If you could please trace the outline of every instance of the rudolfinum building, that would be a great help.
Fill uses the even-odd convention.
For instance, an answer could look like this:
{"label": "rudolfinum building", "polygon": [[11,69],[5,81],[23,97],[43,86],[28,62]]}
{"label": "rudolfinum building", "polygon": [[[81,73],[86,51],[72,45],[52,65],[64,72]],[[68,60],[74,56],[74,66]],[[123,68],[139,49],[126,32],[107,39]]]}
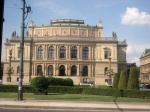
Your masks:
{"label": "rudolfinum building", "polygon": [[[97,85],[107,85],[108,77],[106,74],[107,69],[109,66],[109,61],[108,57],[110,52],[111,60],[111,68],[114,73],[119,73],[121,70],[126,69],[126,46],[127,48],[126,40],[122,41],[118,41],[117,36],[115,32],[112,33],[112,36],[108,37],[103,37],[103,28],[101,20],[96,26],[91,26],[84,23],[84,20],[64,19],[60,19],[56,20],[51,20],[50,24],[46,25],[37,26],[31,21],[29,25],[28,30],[25,35],[24,42],[24,51],[23,58],[24,62],[23,67],[23,84],[29,84],[30,79],[34,77],[40,76],[51,77],[65,78],[69,78],[73,79],[75,86],[82,83],[93,82]],[[6,39],[5,47],[4,71],[3,76],[3,84],[18,84],[19,75],[20,55],[20,38],[15,31],[11,35],[10,39]],[[7,80],[8,74],[8,69],[10,65],[10,61],[11,63],[12,71],[10,75],[11,80]],[[10,59],[10,54],[11,56],[11,62]]]}

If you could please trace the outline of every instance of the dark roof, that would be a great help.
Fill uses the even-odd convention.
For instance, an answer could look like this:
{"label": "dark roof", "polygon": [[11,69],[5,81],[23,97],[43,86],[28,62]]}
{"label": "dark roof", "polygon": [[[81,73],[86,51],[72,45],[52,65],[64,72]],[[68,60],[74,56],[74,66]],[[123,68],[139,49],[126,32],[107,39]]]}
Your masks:
{"label": "dark roof", "polygon": [[146,56],[149,55],[150,55],[150,49],[145,49],[141,57],[141,58]]}
{"label": "dark roof", "polygon": [[65,24],[63,23],[72,24],[84,24],[84,20],[80,20],[70,19],[59,19],[55,20],[51,20],[51,24]]}

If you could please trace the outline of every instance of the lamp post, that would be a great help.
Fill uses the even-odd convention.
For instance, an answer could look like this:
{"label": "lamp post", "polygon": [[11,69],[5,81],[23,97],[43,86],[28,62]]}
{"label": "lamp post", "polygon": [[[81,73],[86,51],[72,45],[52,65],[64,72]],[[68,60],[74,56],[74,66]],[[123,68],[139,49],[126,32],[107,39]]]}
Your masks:
{"label": "lamp post", "polygon": [[19,69],[20,67],[19,71],[20,69],[19,74],[19,78],[18,93],[18,100],[21,101],[23,100],[22,83],[23,71],[23,57],[24,43],[24,32],[25,24],[24,20],[25,14],[25,0],[22,0],[22,18],[21,33],[20,48],[20,65]]}
{"label": "lamp post", "polygon": [[111,69],[111,50],[109,50],[108,55],[109,63],[109,67],[107,71],[108,81],[108,85],[111,86],[112,84],[112,77],[114,74],[113,69]]}
{"label": "lamp post", "polygon": [[8,73],[7,82],[11,82],[11,74],[13,74],[14,70],[13,71],[13,67],[11,67],[11,63],[12,53],[12,49],[9,49],[9,66],[6,71],[7,75]]}
{"label": "lamp post", "polygon": [[[20,47],[20,61],[19,74],[19,78],[18,93],[18,99],[19,101],[23,100],[22,85],[23,80],[22,82],[23,76],[23,59],[24,45],[24,34],[25,24],[25,20],[27,17],[27,16],[26,14],[26,18],[25,15],[26,13],[27,15],[30,11],[31,13],[31,8],[29,5],[28,7],[25,1],[26,0],[22,0],[22,9],[21,7],[22,11],[22,19],[21,32]],[[25,10],[26,7],[26,12]]]}

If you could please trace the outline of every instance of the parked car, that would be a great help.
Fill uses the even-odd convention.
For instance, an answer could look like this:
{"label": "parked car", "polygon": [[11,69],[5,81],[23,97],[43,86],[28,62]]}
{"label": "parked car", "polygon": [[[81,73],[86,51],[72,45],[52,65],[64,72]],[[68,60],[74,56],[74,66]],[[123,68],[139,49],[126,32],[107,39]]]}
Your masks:
{"label": "parked car", "polygon": [[87,84],[88,84],[92,87],[96,86],[95,85],[94,82],[87,82]]}
{"label": "parked car", "polygon": [[80,83],[80,85],[89,85],[91,87],[95,87],[95,86],[94,82],[90,82],[92,81],[85,83]]}
{"label": "parked car", "polygon": [[139,87],[142,88],[147,88],[145,87],[149,84],[145,83],[140,83]]}

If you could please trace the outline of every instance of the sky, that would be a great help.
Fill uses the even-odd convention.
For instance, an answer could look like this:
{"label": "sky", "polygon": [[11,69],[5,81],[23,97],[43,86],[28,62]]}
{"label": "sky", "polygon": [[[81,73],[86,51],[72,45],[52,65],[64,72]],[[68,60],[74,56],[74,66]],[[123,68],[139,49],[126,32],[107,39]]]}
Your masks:
{"label": "sky", "polygon": [[[127,60],[128,63],[133,63],[135,62],[139,67],[140,65],[140,61],[139,59],[144,51],[146,49],[150,48],[150,0],[26,0],[26,4],[31,7],[32,11],[28,15],[26,19],[25,20],[25,25],[27,26],[26,31],[31,20],[38,26],[43,24],[46,25],[50,25],[50,20],[55,19],[84,19],[85,24],[94,25],[98,25],[99,21],[101,20],[103,24],[103,37],[111,37],[113,31],[117,33],[117,37],[119,41],[122,41],[126,39],[128,45],[126,50]],[[16,31],[19,36],[21,35],[21,30],[22,10],[21,11],[22,5],[22,0],[5,0],[4,11],[4,18],[5,20],[3,26],[3,41],[2,60],[4,60],[5,52],[4,50],[5,48],[4,44],[6,40],[6,38],[10,38],[13,31]]]}

